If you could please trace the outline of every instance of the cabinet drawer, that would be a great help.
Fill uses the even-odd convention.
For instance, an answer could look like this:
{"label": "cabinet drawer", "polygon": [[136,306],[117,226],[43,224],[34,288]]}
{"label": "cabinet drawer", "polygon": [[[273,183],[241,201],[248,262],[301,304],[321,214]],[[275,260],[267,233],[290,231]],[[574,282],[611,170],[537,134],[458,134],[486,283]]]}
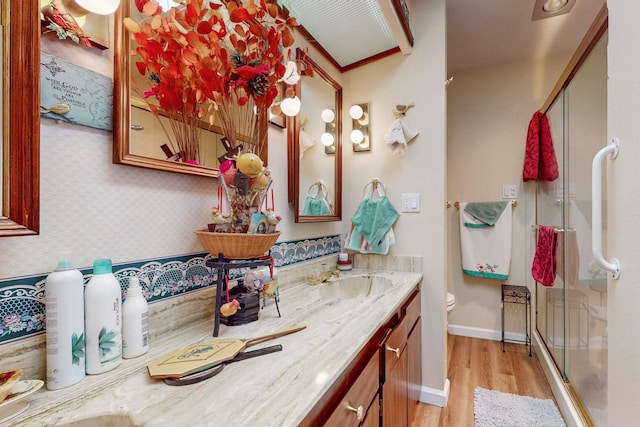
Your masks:
{"label": "cabinet drawer", "polygon": [[420,298],[420,292],[416,291],[413,295],[408,303],[404,305],[401,311],[402,318],[399,324],[396,325],[383,346],[384,354],[385,373],[388,373],[393,367],[397,360],[399,360],[403,351],[407,343],[407,338],[420,316],[421,305]]}
{"label": "cabinet drawer", "polygon": [[[373,405],[378,405],[377,398],[374,402],[374,397],[377,396],[379,387],[379,367],[380,361],[379,352],[376,352],[351,387],[340,404],[335,410],[325,424],[327,426],[358,426],[363,418],[358,420],[356,410],[361,410],[363,417],[367,415],[367,411],[373,400]],[[348,407],[354,408],[356,411],[348,409]]]}
{"label": "cabinet drawer", "polygon": [[409,303],[404,310],[405,314],[405,318],[407,322],[408,328],[407,332],[410,332],[413,327],[421,314],[421,295],[418,290],[414,295],[413,299]]}
{"label": "cabinet drawer", "polygon": [[408,326],[409,326],[404,317],[399,324],[395,326],[392,332],[388,337],[384,344],[382,350],[384,354],[385,375],[390,371],[398,360],[399,360],[407,342],[407,336],[409,331]]}

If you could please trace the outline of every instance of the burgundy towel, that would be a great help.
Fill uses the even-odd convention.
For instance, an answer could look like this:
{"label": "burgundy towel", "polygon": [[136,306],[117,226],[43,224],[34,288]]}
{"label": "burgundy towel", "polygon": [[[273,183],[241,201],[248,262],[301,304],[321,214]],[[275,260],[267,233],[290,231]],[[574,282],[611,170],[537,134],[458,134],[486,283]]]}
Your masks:
{"label": "burgundy towel", "polygon": [[527,137],[525,157],[523,172],[523,181],[533,180],[540,179],[538,180],[552,181],[558,178],[559,174],[558,166],[550,130],[549,122],[547,116],[539,111],[537,111],[530,120]]}
{"label": "burgundy towel", "polygon": [[545,226],[540,226],[538,232],[538,239],[532,267],[532,275],[535,280],[545,286],[553,286],[556,274],[556,259],[557,237],[553,227]]}

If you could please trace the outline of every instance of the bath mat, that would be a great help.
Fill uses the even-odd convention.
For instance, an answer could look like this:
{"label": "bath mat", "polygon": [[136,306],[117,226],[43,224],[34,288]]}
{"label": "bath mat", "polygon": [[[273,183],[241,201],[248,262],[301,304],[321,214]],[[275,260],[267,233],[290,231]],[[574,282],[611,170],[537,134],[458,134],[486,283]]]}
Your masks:
{"label": "bath mat", "polygon": [[477,387],[474,392],[474,405],[475,427],[538,427],[542,426],[549,427],[566,427],[566,425],[552,400],[546,399],[540,399],[489,390]]}

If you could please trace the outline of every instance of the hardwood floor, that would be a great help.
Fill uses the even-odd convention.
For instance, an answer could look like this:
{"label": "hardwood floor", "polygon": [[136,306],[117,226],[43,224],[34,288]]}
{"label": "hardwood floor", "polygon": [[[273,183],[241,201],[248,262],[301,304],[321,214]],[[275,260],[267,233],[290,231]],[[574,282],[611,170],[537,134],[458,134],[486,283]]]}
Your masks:
{"label": "hardwood floor", "polygon": [[537,359],[535,352],[529,358],[527,346],[516,344],[505,344],[505,353],[502,352],[501,342],[452,335],[448,335],[448,377],[450,381],[450,394],[446,408],[420,403],[412,427],[424,426],[453,427],[474,427],[474,388],[479,387],[509,393],[554,400],[551,390]]}

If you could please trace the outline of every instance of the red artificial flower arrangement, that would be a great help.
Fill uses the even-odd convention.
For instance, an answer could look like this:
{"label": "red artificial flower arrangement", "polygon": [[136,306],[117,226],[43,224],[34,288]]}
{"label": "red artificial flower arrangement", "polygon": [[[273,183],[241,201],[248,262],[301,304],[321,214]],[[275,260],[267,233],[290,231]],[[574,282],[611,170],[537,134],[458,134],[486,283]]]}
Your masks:
{"label": "red artificial flower arrangement", "polygon": [[[290,17],[272,0],[218,0],[206,2],[202,0],[184,0],[167,11],[163,10],[156,0],[136,0],[136,6],[146,19],[139,23],[127,17],[123,22],[137,44],[134,52],[136,69],[150,82],[150,88],[144,92],[144,97],[156,99],[161,109],[183,127],[174,131],[174,135],[197,140],[197,120],[220,124],[232,148],[237,146],[240,132],[252,138],[252,151],[261,157],[267,148],[268,109],[278,96],[278,86],[286,71],[286,65],[294,40],[292,28],[297,25],[295,18]],[[157,116],[160,111],[149,102],[150,110]],[[188,137],[189,128],[195,133]]]}

